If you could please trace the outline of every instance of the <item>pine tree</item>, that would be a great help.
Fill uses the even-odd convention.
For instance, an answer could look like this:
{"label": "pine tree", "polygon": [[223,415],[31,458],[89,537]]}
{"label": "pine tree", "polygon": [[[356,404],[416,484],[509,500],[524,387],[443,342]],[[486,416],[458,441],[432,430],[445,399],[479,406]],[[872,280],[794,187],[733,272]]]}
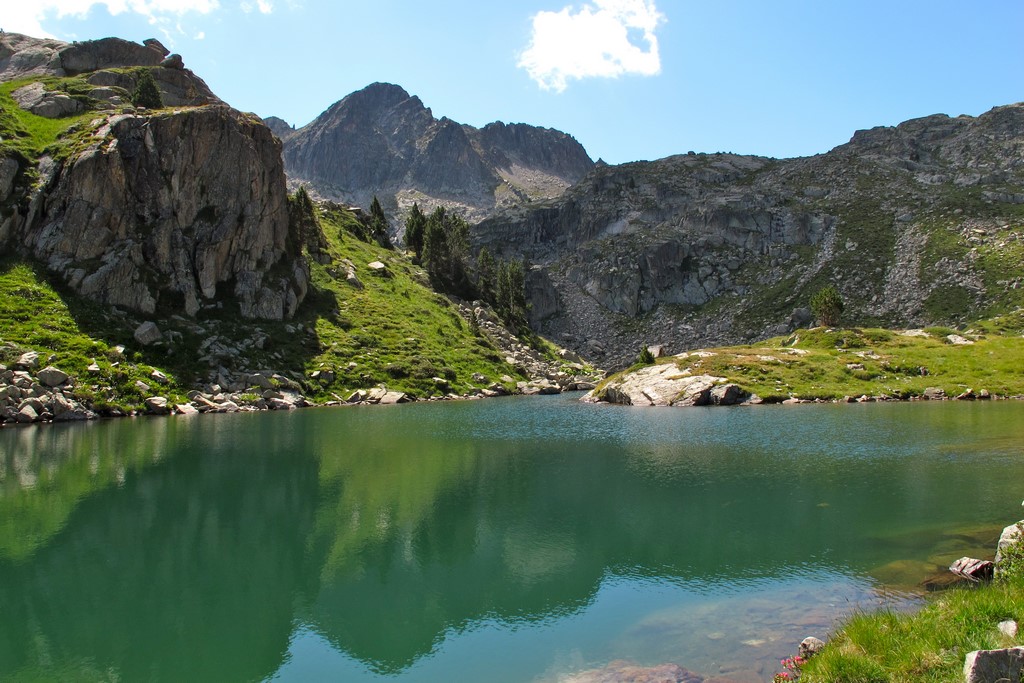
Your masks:
{"label": "pine tree", "polygon": [[521,261],[514,260],[500,262],[497,268],[494,303],[496,310],[505,323],[515,330],[524,330],[527,326],[527,306],[525,294],[525,264]]}
{"label": "pine tree", "polygon": [[371,204],[370,215],[370,236],[381,246],[388,249],[393,248],[389,235],[389,224],[378,198],[374,196]]}
{"label": "pine tree", "polygon": [[468,249],[468,223],[458,215],[448,212],[442,207],[438,207],[426,221],[422,257],[422,261],[436,290],[467,298],[473,296],[474,291],[466,272],[466,257]]}
{"label": "pine tree", "polygon": [[476,282],[478,291],[481,298],[489,302],[494,302],[495,292],[496,264],[494,259],[487,248],[483,246],[477,258],[476,271]]}
{"label": "pine tree", "polygon": [[162,97],[160,91],[150,70],[146,69],[140,71],[136,85],[131,97],[132,104],[137,107],[143,107],[147,109],[159,109],[163,107]]}
{"label": "pine tree", "polygon": [[415,202],[406,220],[405,227],[405,241],[407,248],[412,249],[418,262],[421,259],[423,254],[424,242],[427,219]]}

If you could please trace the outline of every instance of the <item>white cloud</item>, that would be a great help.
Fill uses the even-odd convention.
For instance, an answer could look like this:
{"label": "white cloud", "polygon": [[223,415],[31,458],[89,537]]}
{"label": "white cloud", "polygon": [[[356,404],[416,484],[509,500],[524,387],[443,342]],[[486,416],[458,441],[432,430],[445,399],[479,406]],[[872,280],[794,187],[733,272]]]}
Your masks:
{"label": "white cloud", "polygon": [[[10,32],[17,32],[38,37],[54,37],[41,26],[47,18],[75,17],[84,19],[94,7],[104,6],[112,16],[127,12],[138,14],[147,18],[151,24],[161,24],[188,13],[209,14],[220,7],[219,0],[32,0],[28,2],[17,0],[5,8],[0,24],[3,29]],[[273,10],[270,0],[257,0],[260,12],[268,13]]]}
{"label": "white cloud", "polygon": [[259,12],[263,14],[270,14],[273,10],[273,6],[271,0],[258,0],[254,3],[250,1],[246,0],[240,3],[241,9],[246,13],[250,13],[253,11],[258,9]]}
{"label": "white cloud", "polygon": [[656,8],[654,0],[593,0],[593,4],[584,4],[577,12],[570,5],[557,12],[541,11],[533,17],[533,31],[530,45],[520,56],[518,64],[544,89],[560,92],[565,90],[570,80],[596,77],[613,78],[626,74],[657,75],[661,68],[656,29],[665,18]]}

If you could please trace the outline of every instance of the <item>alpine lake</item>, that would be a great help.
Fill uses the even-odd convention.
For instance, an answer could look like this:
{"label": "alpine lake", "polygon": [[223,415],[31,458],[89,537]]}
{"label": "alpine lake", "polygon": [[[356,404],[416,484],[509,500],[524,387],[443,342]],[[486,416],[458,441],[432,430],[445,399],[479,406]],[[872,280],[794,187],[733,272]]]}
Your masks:
{"label": "alpine lake", "polygon": [[824,637],[854,610],[911,609],[922,600],[921,582],[961,556],[991,556],[1001,528],[1019,519],[1024,491],[1024,403],[1014,401],[648,409],[580,404],[576,395],[382,407],[355,407],[181,418],[143,418],[0,430],[0,680],[121,681],[290,681],[554,683],[622,659],[644,666],[672,663],[715,680],[768,681],[805,635]]}

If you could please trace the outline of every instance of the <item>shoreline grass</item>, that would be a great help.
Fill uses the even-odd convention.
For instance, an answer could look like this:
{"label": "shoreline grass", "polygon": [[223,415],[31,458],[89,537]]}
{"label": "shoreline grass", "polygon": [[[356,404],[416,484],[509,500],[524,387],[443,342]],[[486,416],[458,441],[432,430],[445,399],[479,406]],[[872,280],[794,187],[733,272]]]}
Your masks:
{"label": "shoreline grass", "polygon": [[[940,327],[919,330],[897,331],[878,328],[828,329],[803,329],[755,344],[703,349],[656,361],[675,364],[682,374],[705,374],[723,378],[770,404],[792,399],[836,401],[863,396],[904,400],[923,397],[926,389],[940,389],[949,399],[964,394],[997,398],[1024,398],[1024,310],[978,323],[963,331]],[[606,380],[604,384],[622,376],[622,372]]]}

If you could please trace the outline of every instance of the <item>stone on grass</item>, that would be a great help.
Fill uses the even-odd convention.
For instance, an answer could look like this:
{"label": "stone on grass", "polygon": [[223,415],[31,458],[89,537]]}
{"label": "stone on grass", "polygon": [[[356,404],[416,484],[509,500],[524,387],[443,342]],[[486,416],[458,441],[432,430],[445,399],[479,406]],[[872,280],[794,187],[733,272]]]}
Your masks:
{"label": "stone on grass", "polygon": [[19,370],[29,370],[37,368],[39,364],[39,354],[34,351],[30,351],[21,355],[18,360],[14,364],[14,369]]}
{"label": "stone on grass", "polygon": [[997,683],[1003,681],[1017,683],[1024,679],[1024,646],[998,650],[989,650],[975,651],[968,654],[965,659],[964,674],[965,683]]}
{"label": "stone on grass", "polygon": [[800,642],[798,649],[798,655],[804,659],[808,659],[818,654],[825,646],[825,642],[815,637],[811,636]]}
{"label": "stone on grass", "polygon": [[1010,546],[1023,541],[1021,529],[1024,524],[1024,519],[1019,522],[1008,526],[1003,529],[998,542],[994,562],[996,575],[1000,572],[1000,566],[1002,562],[1004,551]]}
{"label": "stone on grass", "polygon": [[162,334],[156,324],[151,321],[146,321],[137,327],[133,335],[136,341],[143,346],[147,346],[156,342],[162,338]]}
{"label": "stone on grass", "polygon": [[1013,620],[1006,620],[998,624],[998,630],[1008,638],[1012,639],[1016,638],[1019,630],[1017,622]]}
{"label": "stone on grass", "polygon": [[37,372],[36,376],[40,383],[51,388],[65,384],[69,378],[68,374],[52,366],[48,366]]}

